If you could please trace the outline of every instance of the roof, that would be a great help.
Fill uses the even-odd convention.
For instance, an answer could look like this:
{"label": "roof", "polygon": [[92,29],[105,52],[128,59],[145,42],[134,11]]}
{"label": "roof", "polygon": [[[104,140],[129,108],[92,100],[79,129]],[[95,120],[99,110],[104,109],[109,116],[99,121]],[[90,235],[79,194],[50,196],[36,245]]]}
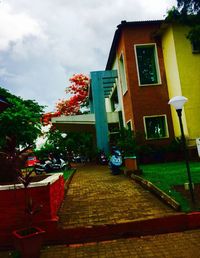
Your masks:
{"label": "roof", "polygon": [[117,26],[117,30],[115,32],[111,47],[109,54],[109,55],[105,70],[110,70],[112,69],[112,65],[116,54],[116,50],[117,46],[121,33],[122,29],[125,27],[133,26],[136,25],[153,24],[160,24],[165,20],[154,20],[138,21],[126,22],[128,21],[124,20]]}
{"label": "roof", "polygon": [[7,101],[3,96],[0,96],[0,112],[4,111],[7,107],[11,106],[12,105],[8,102]]}
{"label": "roof", "polygon": [[[66,132],[72,132],[76,131],[77,132],[84,131],[91,132],[95,132],[95,121],[96,121],[94,113],[91,113],[87,114],[77,115],[69,116],[65,116],[55,117],[51,119],[53,125],[60,130]],[[108,123],[118,123],[119,121],[119,117],[118,112],[107,112],[106,114]]]}

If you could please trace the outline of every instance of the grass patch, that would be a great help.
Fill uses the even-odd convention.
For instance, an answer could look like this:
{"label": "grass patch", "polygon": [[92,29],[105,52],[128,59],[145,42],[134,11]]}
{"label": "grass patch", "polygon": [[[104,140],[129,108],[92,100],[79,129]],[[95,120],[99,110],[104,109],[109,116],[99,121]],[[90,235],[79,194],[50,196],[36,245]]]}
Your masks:
{"label": "grass patch", "polygon": [[73,174],[74,170],[75,169],[67,169],[69,170],[59,171],[56,173],[63,173],[63,176],[65,181],[69,178],[71,178],[69,177]]}
{"label": "grass patch", "polygon": [[[184,185],[184,183],[188,182],[188,178],[187,173],[186,166],[184,162],[173,162],[171,163],[162,163],[156,164],[140,165],[140,167],[143,171],[143,173],[142,177],[147,180],[151,182],[159,188],[178,202],[180,203],[182,211],[188,212],[191,211],[191,207],[189,201],[178,192],[173,189],[173,186],[178,185]],[[192,181],[195,184],[200,184],[200,162],[190,162],[190,166]]]}

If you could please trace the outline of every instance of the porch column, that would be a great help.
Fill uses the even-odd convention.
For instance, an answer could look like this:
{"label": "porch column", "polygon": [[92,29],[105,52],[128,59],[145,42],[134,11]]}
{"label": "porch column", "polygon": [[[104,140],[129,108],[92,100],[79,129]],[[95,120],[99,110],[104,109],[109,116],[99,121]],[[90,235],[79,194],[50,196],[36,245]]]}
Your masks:
{"label": "porch column", "polygon": [[96,136],[97,140],[97,148],[104,151],[107,155],[109,152],[109,144],[108,125],[106,112],[104,94],[103,83],[102,72],[100,71],[95,71],[90,73],[91,77],[91,86],[93,102],[93,106],[94,110],[95,118]]}

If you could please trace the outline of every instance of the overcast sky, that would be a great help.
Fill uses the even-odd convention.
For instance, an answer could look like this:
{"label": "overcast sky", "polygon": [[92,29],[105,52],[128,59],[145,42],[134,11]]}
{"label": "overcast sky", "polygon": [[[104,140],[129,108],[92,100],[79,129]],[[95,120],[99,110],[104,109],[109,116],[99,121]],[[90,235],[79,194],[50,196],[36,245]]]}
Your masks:
{"label": "overcast sky", "polygon": [[116,27],[122,20],[132,21],[153,19],[165,19],[166,11],[176,4],[176,0],[31,0],[0,0],[0,86],[8,89],[11,93],[22,97],[25,99],[35,99],[39,104],[47,106],[46,111],[53,111],[56,103],[58,99],[65,98],[65,89],[69,84],[69,79],[73,74],[82,73],[89,75],[90,71],[101,70],[105,69],[106,64],[112,41]]}

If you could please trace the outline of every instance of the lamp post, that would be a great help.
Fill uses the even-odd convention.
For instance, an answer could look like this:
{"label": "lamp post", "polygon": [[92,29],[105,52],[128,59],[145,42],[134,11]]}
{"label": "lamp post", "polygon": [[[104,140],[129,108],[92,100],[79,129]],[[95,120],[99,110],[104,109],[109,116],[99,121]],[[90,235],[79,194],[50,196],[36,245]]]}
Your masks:
{"label": "lamp post", "polygon": [[169,100],[168,104],[172,105],[176,110],[179,120],[180,127],[181,131],[181,135],[184,152],[185,159],[187,171],[188,178],[189,184],[189,188],[191,196],[193,202],[195,202],[194,193],[193,189],[192,180],[191,176],[189,163],[188,150],[186,146],[186,141],[183,128],[182,117],[182,110],[184,105],[188,100],[186,97],[182,96],[175,96]]}

